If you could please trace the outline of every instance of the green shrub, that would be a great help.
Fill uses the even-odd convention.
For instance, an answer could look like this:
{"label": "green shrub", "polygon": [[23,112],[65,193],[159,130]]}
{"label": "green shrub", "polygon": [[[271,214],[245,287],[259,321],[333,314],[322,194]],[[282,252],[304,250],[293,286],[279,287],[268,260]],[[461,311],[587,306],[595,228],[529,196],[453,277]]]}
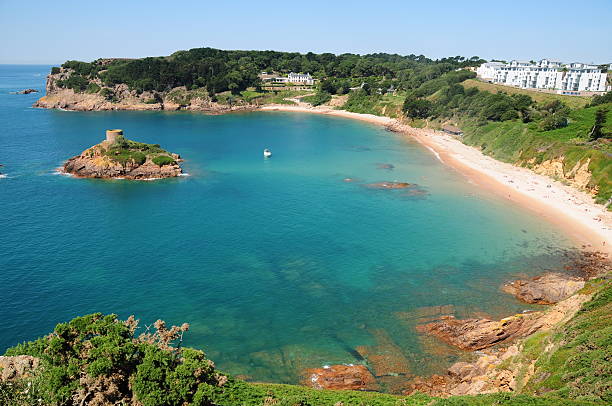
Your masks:
{"label": "green shrub", "polygon": [[590,106],[591,107],[607,103],[612,103],[612,91],[610,91],[602,95],[597,95],[593,96]]}
{"label": "green shrub", "polygon": [[165,155],[161,155],[154,157],[152,160],[155,164],[161,167],[161,166],[174,164],[175,162],[173,158],[169,156]]}
{"label": "green shrub", "polygon": [[51,74],[56,75],[54,74],[59,74],[60,72],[60,67],[52,67],[51,70]]}
{"label": "green shrub", "polygon": [[320,91],[315,94],[310,96],[306,96],[302,98],[302,101],[312,104],[314,106],[318,106],[326,103],[330,101],[332,98],[331,94],[327,92],[323,91]]}
{"label": "green shrub", "polygon": [[64,80],[58,81],[58,85],[61,87],[73,89],[75,92],[79,93],[85,91],[89,85],[89,81],[82,76],[78,74],[73,74]]}
{"label": "green shrub", "polygon": [[343,107],[345,110],[357,113],[370,114],[377,114],[376,106],[377,102],[381,99],[381,96],[377,94],[370,95],[366,89],[361,89],[350,92],[347,101]]}
{"label": "green shrub", "polygon": [[[194,393],[209,393],[208,387],[218,387],[224,384],[227,378],[215,371],[213,363],[206,359],[203,352],[191,349],[181,349],[173,343],[188,329],[188,325],[167,329],[162,320],[154,323],[155,331],[136,336],[137,321],[131,318],[124,322],[117,319],[116,315],[103,315],[98,313],[76,318],[69,322],[58,324],[52,334],[32,342],[19,345],[8,350],[6,355],[31,355],[42,359],[35,385],[40,401],[33,404],[54,405],[72,405],[85,404],[89,390],[97,391],[96,395],[103,398],[105,404],[130,404],[136,399],[145,406],[156,406],[194,404]],[[116,387],[116,391],[105,394],[98,389],[102,387]],[[200,395],[198,405],[210,404],[208,397]],[[8,404],[16,404],[12,400],[19,399],[16,394],[7,393],[11,400]]]}
{"label": "green shrub", "polygon": [[105,87],[100,90],[100,95],[109,101],[115,101],[116,99],[114,92],[110,89]]}
{"label": "green shrub", "polygon": [[91,82],[92,83],[89,83],[86,89],[86,93],[88,93],[92,94],[97,93],[101,90],[100,86],[95,83]]}
{"label": "green shrub", "polygon": [[414,119],[417,118],[427,118],[430,114],[432,110],[433,106],[432,102],[426,99],[421,99],[413,96],[409,96],[405,99],[402,110],[406,113],[406,116]]}

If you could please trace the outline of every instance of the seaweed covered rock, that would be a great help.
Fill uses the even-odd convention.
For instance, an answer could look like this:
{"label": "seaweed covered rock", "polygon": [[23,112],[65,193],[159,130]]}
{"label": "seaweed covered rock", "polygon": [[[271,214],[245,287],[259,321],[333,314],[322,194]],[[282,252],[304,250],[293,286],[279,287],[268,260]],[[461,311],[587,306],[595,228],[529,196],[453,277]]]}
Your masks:
{"label": "seaweed covered rock", "polygon": [[132,141],[125,138],[121,130],[107,130],[107,135],[104,141],[84,151],[80,155],[70,158],[63,166],[63,171],[80,177],[97,178],[153,179],[179,176],[183,171],[178,164],[181,160],[179,155],[170,153],[156,144],[149,144]]}

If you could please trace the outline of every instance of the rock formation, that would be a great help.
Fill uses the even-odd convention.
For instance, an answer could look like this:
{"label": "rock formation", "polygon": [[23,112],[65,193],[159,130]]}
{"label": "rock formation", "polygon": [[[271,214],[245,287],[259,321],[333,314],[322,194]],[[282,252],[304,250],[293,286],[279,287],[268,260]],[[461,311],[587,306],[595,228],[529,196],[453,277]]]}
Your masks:
{"label": "rock formation", "polygon": [[361,365],[334,365],[321,368],[310,369],[306,370],[306,374],[307,378],[304,382],[305,385],[318,389],[355,390],[374,390],[378,389],[375,378],[365,366]]}
{"label": "rock formation", "polygon": [[140,143],[125,139],[121,130],[108,130],[106,140],[84,151],[79,155],[71,158],[64,164],[63,171],[80,177],[101,178],[148,179],[176,177],[183,172],[178,164],[181,160],[179,155],[169,153],[157,145]]}
{"label": "rock formation", "polygon": [[520,300],[527,303],[542,304],[554,304],[569,297],[585,286],[585,282],[583,279],[560,273],[549,273],[526,280],[517,280],[506,284],[501,288],[505,292],[514,295]]}
{"label": "rock formation", "polygon": [[38,93],[38,90],[29,88],[27,89],[22,90],[20,91],[14,93],[16,94],[23,94]]}
{"label": "rock formation", "polygon": [[215,114],[238,110],[253,109],[252,105],[242,104],[226,105],[214,102],[210,97],[205,89],[188,90],[184,87],[177,87],[164,92],[150,91],[138,92],[124,84],[118,84],[111,86],[106,85],[99,78],[88,79],[92,90],[78,91],[65,87],[65,83],[75,72],[71,69],[61,67],[57,73],[53,73],[47,76],[46,89],[46,95],[37,100],[32,107],[81,111],[132,110],[183,110],[200,111]]}
{"label": "rock formation", "polygon": [[431,334],[449,344],[461,349],[470,351],[479,350],[498,344],[527,336],[535,332],[549,327],[563,320],[571,318],[589,296],[577,294],[559,303],[546,311],[517,314],[497,321],[484,318],[480,319],[475,318],[462,320],[457,319],[453,316],[443,316],[437,321],[416,327],[419,332]]}
{"label": "rock formation", "polygon": [[364,186],[371,189],[380,189],[384,190],[391,189],[404,189],[416,186],[417,185],[405,182],[393,182],[390,181],[386,182],[380,182],[365,184]]}
{"label": "rock formation", "polygon": [[6,382],[24,378],[32,374],[33,370],[37,368],[40,362],[38,358],[26,355],[21,355],[19,356],[0,356],[0,382]]}

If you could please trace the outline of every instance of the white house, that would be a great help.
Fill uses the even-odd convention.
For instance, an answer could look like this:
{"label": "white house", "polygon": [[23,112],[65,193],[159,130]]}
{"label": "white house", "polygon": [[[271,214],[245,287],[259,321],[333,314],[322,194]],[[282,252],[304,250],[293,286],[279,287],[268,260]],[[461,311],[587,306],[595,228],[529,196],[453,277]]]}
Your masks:
{"label": "white house", "polygon": [[288,83],[309,85],[313,85],[315,81],[309,73],[304,74],[291,72],[285,77],[268,74],[263,73],[259,75],[263,82],[281,83]]}
{"label": "white house", "polygon": [[310,85],[314,84],[314,80],[309,73],[304,74],[300,73],[295,73],[291,72],[288,76],[288,82],[293,83],[298,83]]}
{"label": "white house", "polygon": [[607,90],[606,83],[607,74],[602,72],[597,66],[580,63],[562,64],[561,62],[544,59],[536,63],[520,61],[512,61],[508,63],[491,62],[482,64],[476,71],[478,76],[484,80],[491,82],[523,88],[528,88],[554,90],[569,94],[576,94],[581,91],[596,92],[603,92]]}

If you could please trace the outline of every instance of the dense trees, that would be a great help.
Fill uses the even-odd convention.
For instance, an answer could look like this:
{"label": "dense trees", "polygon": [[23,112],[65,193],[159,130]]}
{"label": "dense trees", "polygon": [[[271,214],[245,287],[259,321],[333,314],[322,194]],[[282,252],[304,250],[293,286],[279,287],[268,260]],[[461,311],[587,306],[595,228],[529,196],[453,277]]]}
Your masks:
{"label": "dense trees", "polygon": [[404,56],[380,53],[367,55],[346,54],[336,55],[329,53],[318,54],[310,53],[305,54],[270,51],[228,51],[209,48],[196,48],[186,51],[179,51],[167,57],[154,57],[129,60],[125,59],[99,60],[89,63],[77,61],[68,61],[61,66],[75,71],[73,76],[81,76],[85,79],[99,78],[108,86],[123,83],[138,91],[165,91],[180,86],[185,86],[189,89],[206,88],[211,95],[228,90],[236,93],[259,84],[258,74],[262,71],[284,73],[293,72],[309,72],[322,81],[322,91],[332,94],[347,94],[350,87],[358,86],[365,81],[376,88],[382,87],[386,89],[392,85],[396,88],[412,89],[447,72],[466,66],[475,66],[482,62],[478,57],[467,59],[460,57],[447,58],[436,61],[424,57],[413,55]]}
{"label": "dense trees", "polygon": [[413,118],[426,118],[430,115],[433,105],[433,103],[426,99],[419,99],[414,96],[410,96],[405,99],[403,106],[403,109],[408,117]]}
{"label": "dense trees", "polygon": [[592,142],[601,138],[611,138],[612,135],[604,132],[604,124],[606,123],[608,110],[604,108],[601,108],[596,111],[595,116],[595,122],[589,134],[589,138]]}
{"label": "dense trees", "polygon": [[539,110],[541,111],[542,119],[538,125],[541,130],[548,131],[560,128],[567,126],[570,109],[558,100],[554,100],[541,106]]}

